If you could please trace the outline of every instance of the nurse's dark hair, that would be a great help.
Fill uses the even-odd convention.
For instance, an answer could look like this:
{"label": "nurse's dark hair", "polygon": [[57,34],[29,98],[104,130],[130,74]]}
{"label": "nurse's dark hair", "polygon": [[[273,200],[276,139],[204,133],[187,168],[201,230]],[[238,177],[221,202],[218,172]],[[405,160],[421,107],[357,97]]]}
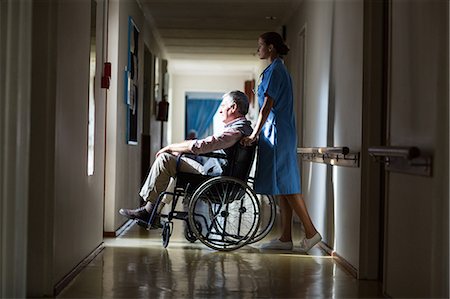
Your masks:
{"label": "nurse's dark hair", "polygon": [[285,43],[283,39],[279,33],[275,32],[266,32],[262,34],[261,33],[260,37],[265,43],[267,46],[272,45],[276,50],[278,54],[282,56],[287,54],[289,52],[289,48]]}
{"label": "nurse's dark hair", "polygon": [[249,106],[249,100],[247,95],[241,91],[237,90],[235,90],[227,93],[223,96],[223,100],[224,99],[229,96],[237,106],[238,108],[239,113],[245,116],[248,112]]}

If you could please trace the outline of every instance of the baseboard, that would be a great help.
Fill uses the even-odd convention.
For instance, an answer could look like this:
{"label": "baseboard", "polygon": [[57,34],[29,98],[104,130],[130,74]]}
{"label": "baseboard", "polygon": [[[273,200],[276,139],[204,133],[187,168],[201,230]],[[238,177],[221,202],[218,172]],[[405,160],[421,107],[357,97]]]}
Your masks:
{"label": "baseboard", "polygon": [[54,296],[56,297],[81,271],[104,249],[104,243],[102,242],[101,244],[84,259],[70,272],[57,283],[54,287]]}
{"label": "baseboard", "polygon": [[358,278],[358,274],[357,269],[353,267],[350,263],[331,248],[325,243],[323,242],[319,242],[319,246],[333,258],[338,264],[344,268],[344,270],[357,279]]}
{"label": "baseboard", "polygon": [[135,221],[130,219],[126,222],[120,227],[115,231],[109,232],[111,231],[104,231],[103,236],[103,237],[108,238],[114,238],[120,235],[132,225],[133,225]]}

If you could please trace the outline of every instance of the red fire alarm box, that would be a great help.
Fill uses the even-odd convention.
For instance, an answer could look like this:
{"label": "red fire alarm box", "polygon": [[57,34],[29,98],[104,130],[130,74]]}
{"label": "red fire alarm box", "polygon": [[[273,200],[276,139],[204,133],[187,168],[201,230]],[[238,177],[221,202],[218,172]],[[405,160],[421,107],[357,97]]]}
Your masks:
{"label": "red fire alarm box", "polygon": [[109,89],[110,85],[111,71],[111,63],[109,62],[105,62],[104,64],[103,75],[101,79],[101,88],[108,89]]}

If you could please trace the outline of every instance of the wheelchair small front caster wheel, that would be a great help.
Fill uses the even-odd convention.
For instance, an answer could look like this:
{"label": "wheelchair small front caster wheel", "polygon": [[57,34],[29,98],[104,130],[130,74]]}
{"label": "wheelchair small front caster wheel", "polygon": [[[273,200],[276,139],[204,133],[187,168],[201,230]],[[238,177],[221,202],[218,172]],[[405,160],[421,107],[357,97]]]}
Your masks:
{"label": "wheelchair small front caster wheel", "polygon": [[168,248],[166,247],[168,246],[172,231],[172,227],[170,222],[165,222],[163,225],[162,230],[162,234],[161,232],[162,237],[163,245],[164,248]]}

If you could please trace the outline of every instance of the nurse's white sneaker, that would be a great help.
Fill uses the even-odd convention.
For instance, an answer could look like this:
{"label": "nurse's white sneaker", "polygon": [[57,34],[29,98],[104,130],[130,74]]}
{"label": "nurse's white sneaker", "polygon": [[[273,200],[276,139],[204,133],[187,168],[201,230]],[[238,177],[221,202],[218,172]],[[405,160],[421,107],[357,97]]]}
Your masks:
{"label": "nurse's white sneaker", "polygon": [[308,239],[306,237],[302,240],[300,241],[300,245],[299,249],[304,252],[306,253],[307,252],[318,243],[323,239],[319,233],[316,233],[312,238]]}
{"label": "nurse's white sneaker", "polygon": [[275,239],[267,243],[262,244],[260,248],[260,249],[265,250],[292,250],[293,246],[293,245],[292,241],[284,242],[283,242],[278,239]]}

